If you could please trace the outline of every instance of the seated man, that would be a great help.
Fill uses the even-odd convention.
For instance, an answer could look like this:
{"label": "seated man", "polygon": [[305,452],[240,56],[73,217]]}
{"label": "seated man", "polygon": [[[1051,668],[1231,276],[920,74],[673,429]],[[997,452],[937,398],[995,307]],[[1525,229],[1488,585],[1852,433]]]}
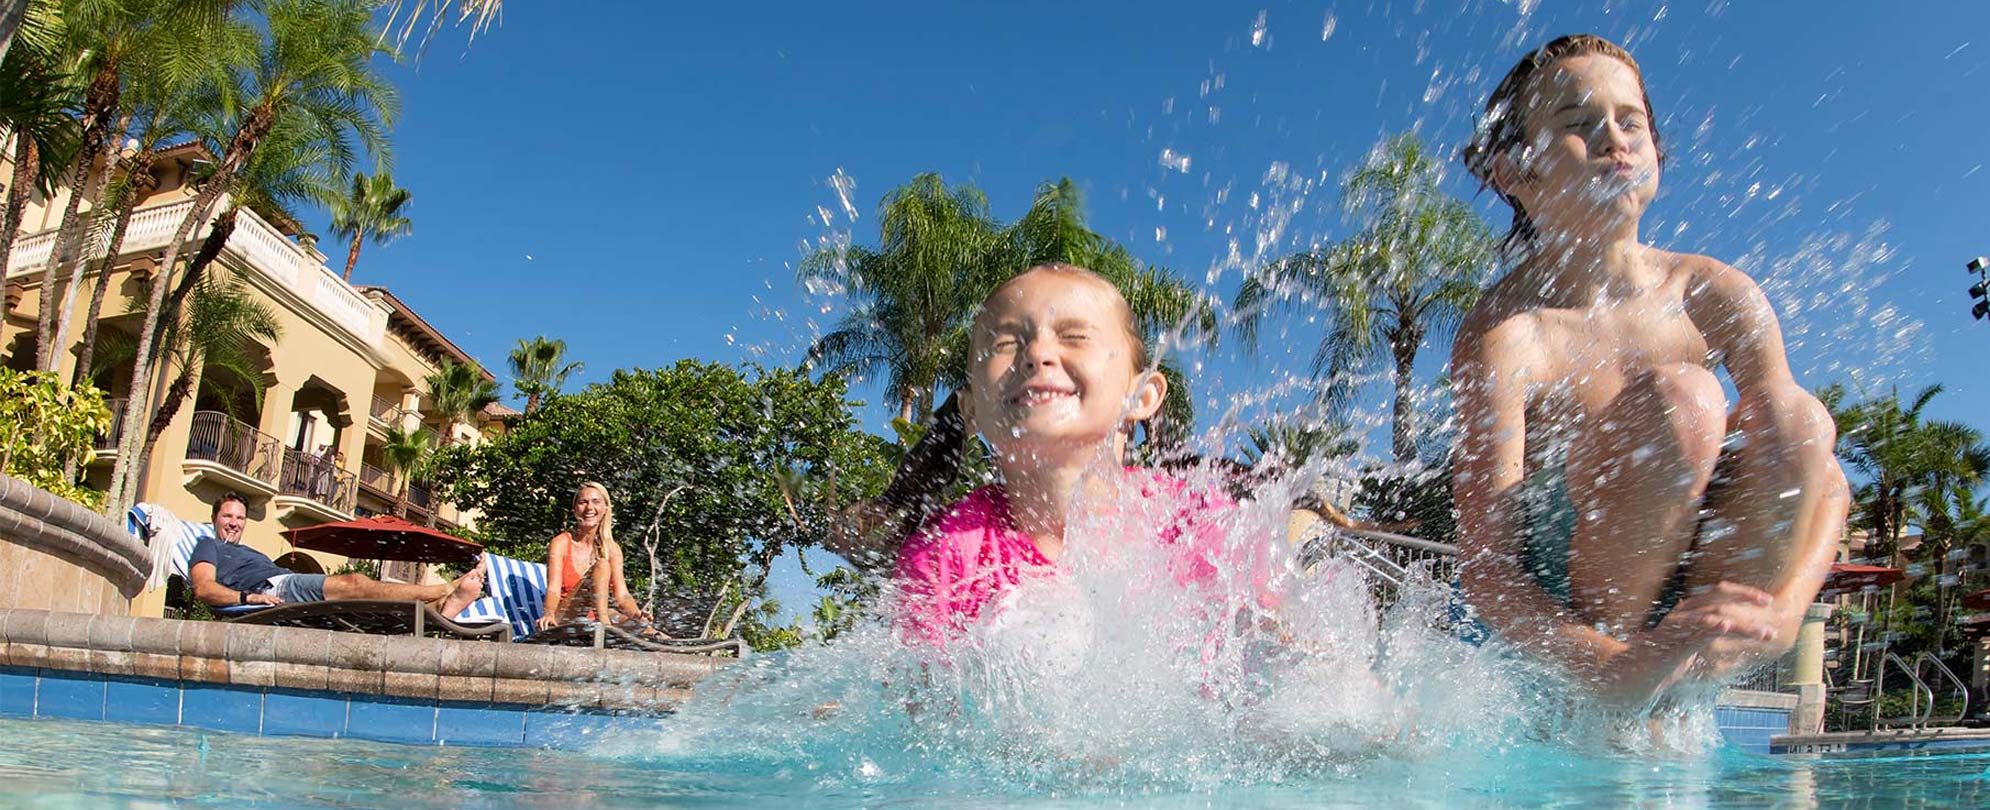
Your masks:
{"label": "seated man", "polygon": [[483,564],[448,584],[422,585],[381,582],[360,574],[327,575],[294,573],[277,565],[262,553],[240,544],[246,525],[246,503],[242,496],[232,491],[221,496],[213,506],[212,517],[216,537],[199,539],[191,554],[187,570],[195,597],[210,606],[277,605],[289,602],[366,599],[379,600],[417,600],[431,602],[444,618],[453,618],[481,595],[484,576]]}

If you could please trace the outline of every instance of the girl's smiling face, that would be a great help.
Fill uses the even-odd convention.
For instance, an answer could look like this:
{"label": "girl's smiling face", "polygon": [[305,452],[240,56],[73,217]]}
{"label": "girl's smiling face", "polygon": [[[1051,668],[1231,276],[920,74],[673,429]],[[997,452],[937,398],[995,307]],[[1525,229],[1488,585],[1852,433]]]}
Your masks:
{"label": "girl's smiling face", "polygon": [[1593,233],[1636,222],[1650,204],[1658,189],[1659,161],[1641,80],[1629,65],[1607,55],[1578,55],[1557,60],[1532,81],[1532,89],[1521,95],[1527,102],[1524,148],[1495,157],[1495,177],[1500,189],[1519,202],[1542,232]]}
{"label": "girl's smiling face", "polygon": [[1159,407],[1166,388],[1160,377],[1141,368],[1141,354],[1129,325],[1126,304],[1113,286],[1083,271],[1054,268],[1033,268],[1002,286],[986,301],[972,328],[967,401],[969,421],[1004,457],[1059,448],[1082,449],[1116,438],[1128,424],[1151,417]]}

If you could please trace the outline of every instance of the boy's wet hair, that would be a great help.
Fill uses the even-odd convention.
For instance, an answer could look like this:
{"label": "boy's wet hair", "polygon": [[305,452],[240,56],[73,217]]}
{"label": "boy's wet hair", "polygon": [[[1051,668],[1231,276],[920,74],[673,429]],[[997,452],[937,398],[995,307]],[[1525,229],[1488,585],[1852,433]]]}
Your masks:
{"label": "boy's wet hair", "polygon": [[1665,153],[1641,67],[1626,49],[1600,36],[1584,33],[1560,36],[1521,58],[1492,92],[1472,138],[1461,151],[1460,157],[1471,173],[1481,181],[1482,188],[1492,188],[1514,211],[1513,223],[1506,238],[1509,242],[1530,239],[1534,234],[1534,224],[1521,203],[1493,181],[1493,167],[1496,156],[1523,147],[1527,136],[1527,112],[1531,99],[1522,96],[1539,73],[1562,59],[1592,55],[1613,58],[1628,66],[1638,81],[1653,144],[1660,166],[1664,163]]}

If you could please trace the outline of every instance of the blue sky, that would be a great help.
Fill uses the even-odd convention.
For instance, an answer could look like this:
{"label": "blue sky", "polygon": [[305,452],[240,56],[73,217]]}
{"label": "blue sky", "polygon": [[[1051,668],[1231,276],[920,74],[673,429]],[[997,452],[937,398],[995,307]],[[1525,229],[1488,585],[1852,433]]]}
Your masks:
{"label": "blue sky", "polygon": [[[1466,135],[1487,91],[1522,52],[1557,34],[1588,30],[1625,42],[1642,62],[1671,159],[1645,233],[1657,245],[1711,254],[1756,273],[1783,314],[1800,383],[1855,382],[1871,390],[1945,383],[1935,416],[1976,422],[1990,384],[1990,326],[1969,320],[1964,263],[1990,246],[1990,55],[1990,4],[1961,0],[1899,4],[1758,0],[1675,3],[1449,0],[1227,4],[1130,3],[614,4],[512,0],[502,24],[465,51],[462,33],[443,33],[417,68],[394,69],[406,106],[395,133],[397,179],[414,192],[414,235],[363,254],[354,282],[385,285],[496,371],[514,340],[541,333],[566,339],[590,382],[619,367],[665,365],[684,357],[788,364],[846,302],[807,296],[792,280],[802,245],[837,230],[870,242],[879,195],[923,170],[980,185],[1003,218],[1019,215],[1034,184],[1068,174],[1087,191],[1093,227],[1227,299],[1239,283],[1230,243],[1246,262],[1345,234],[1336,206],[1338,180],[1380,136],[1413,129],[1449,154]],[[1193,353],[1204,410],[1302,371],[1319,335],[1298,320],[1275,327],[1259,352],[1222,344]],[[1508,213],[1457,171],[1450,182],[1500,227]],[[855,180],[853,225],[827,180],[839,171]],[[882,430],[884,411],[871,408],[865,426]],[[1378,414],[1384,388],[1364,391]]]}

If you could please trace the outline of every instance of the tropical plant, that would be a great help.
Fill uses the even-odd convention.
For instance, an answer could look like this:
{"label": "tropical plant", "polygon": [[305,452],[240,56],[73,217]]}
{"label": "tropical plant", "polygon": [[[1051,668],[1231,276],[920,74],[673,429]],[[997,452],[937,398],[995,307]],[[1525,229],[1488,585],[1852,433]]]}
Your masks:
{"label": "tropical plant", "polygon": [[59,62],[59,55],[47,48],[25,46],[11,51],[0,63],[0,126],[14,139],[13,170],[8,186],[4,216],[0,218],[0,269],[9,265],[12,245],[23,221],[30,194],[39,187],[47,196],[68,173],[79,135],[75,113],[81,92]]}
{"label": "tropical plant", "polygon": [[[887,194],[879,209],[879,246],[821,250],[806,258],[799,274],[804,284],[827,282],[847,289],[856,306],[808,350],[804,365],[828,373],[884,377],[886,397],[898,404],[898,418],[909,423],[932,410],[938,389],[959,387],[966,377],[968,326],[980,302],[997,285],[1030,266],[1056,261],[1087,267],[1117,285],[1133,309],[1137,330],[1150,341],[1165,331],[1184,326],[1213,335],[1216,321],[1213,307],[1165,269],[1140,265],[1124,248],[1085,228],[1079,191],[1069,179],[1039,185],[1030,208],[1015,224],[1004,227],[990,215],[985,195],[969,184],[949,188],[938,174],[923,174]],[[1187,387],[1169,364],[1162,366],[1172,385],[1163,411],[1170,423],[1185,425],[1193,419]]]}
{"label": "tropical plant", "polygon": [[[38,328],[37,367],[54,371],[66,342],[75,299],[90,258],[85,248],[101,247],[101,228],[109,223],[101,204],[133,114],[124,95],[131,76],[148,75],[187,88],[221,81],[227,69],[243,56],[253,35],[231,15],[236,0],[72,0],[63,7],[68,52],[76,56],[71,71],[83,85],[79,120],[81,136],[68,183],[71,189],[45,275]],[[87,202],[93,213],[81,212]]]}
{"label": "tropical plant", "polygon": [[[173,375],[147,424],[139,452],[149,455],[160,436],[184,406],[202,392],[224,402],[234,402],[243,391],[260,402],[266,350],[281,339],[281,327],[276,315],[238,274],[227,277],[204,279],[171,315],[157,345],[163,348],[167,359],[160,369]],[[136,350],[135,340],[121,336],[103,346],[107,361],[127,361]]]}
{"label": "tropical plant", "polygon": [[[166,292],[185,245],[254,156],[263,141],[280,128],[288,129],[325,154],[329,174],[342,178],[355,160],[354,141],[380,159],[384,154],[383,126],[390,124],[398,103],[396,92],[372,71],[371,59],[379,51],[370,20],[374,4],[365,0],[268,0],[263,4],[265,28],[255,58],[248,68],[238,71],[226,97],[239,101],[216,108],[223,125],[207,127],[206,131],[227,132],[226,140],[211,145],[219,160],[168,244],[159,275],[149,294],[131,376],[133,392],[149,390],[153,336],[164,310]],[[119,514],[136,494],[138,425],[145,408],[127,408],[123,441],[113,474],[108,513]]]}
{"label": "tropical plant", "polygon": [[[884,486],[888,441],[856,429],[841,377],[813,380],[799,371],[728,366],[687,360],[665,369],[616,371],[608,380],[550,400],[486,443],[442,448],[434,475],[451,501],[480,513],[479,526],[490,549],[515,557],[544,557],[546,541],[570,522],[569,499],[579,482],[603,481],[613,494],[616,535],[626,549],[628,581],[669,608],[657,611],[672,631],[695,635],[709,619],[722,593],[755,593],[754,584],[785,549],[818,545],[833,524],[834,502],[815,494],[830,481],[846,503],[873,496]],[[795,481],[815,482],[796,490]]]}
{"label": "tropical plant", "polygon": [[497,384],[486,376],[484,371],[475,364],[444,361],[440,369],[424,377],[425,396],[430,414],[440,419],[443,426],[443,445],[452,443],[454,425],[471,422],[475,414],[498,400]]}
{"label": "tropical plant", "polygon": [[1863,480],[1854,491],[1853,523],[1869,533],[1868,555],[1892,561],[1897,554],[1903,531],[1915,514],[1914,502],[1924,490],[1973,485],[1990,472],[1990,449],[1986,449],[1978,432],[1964,424],[1924,418],[1924,409],[1943,389],[1938,384],[1923,389],[1904,405],[1896,389],[1884,396],[1847,404],[1845,388],[1834,384],[1820,391],[1819,398],[1833,414],[1838,434],[1837,453]]}
{"label": "tropical plant", "polygon": [[963,350],[968,319],[1002,270],[1002,240],[984,194],[970,184],[949,188],[940,175],[927,173],[888,193],[880,205],[878,247],[851,246],[844,252],[828,247],[806,258],[798,271],[804,284],[821,281],[845,287],[856,306],[808,349],[804,365],[830,374],[883,377],[886,397],[897,405],[898,418],[909,423],[933,408],[935,390],[951,367],[964,367]]}
{"label": "tropical plant", "polygon": [[0,472],[57,495],[95,508],[102,495],[81,486],[66,472],[91,452],[96,437],[110,430],[111,412],[105,405],[102,391],[90,386],[64,386],[54,375],[42,372],[20,372],[0,366]]}
{"label": "tropical plant", "polygon": [[581,362],[562,363],[567,346],[564,340],[548,338],[542,335],[529,340],[521,339],[508,357],[516,391],[527,399],[525,413],[536,411],[543,397],[558,395],[568,376],[583,369]]}
{"label": "tropical plant", "polygon": [[409,429],[401,425],[391,425],[386,430],[384,443],[381,448],[383,466],[398,482],[396,489],[395,516],[406,517],[410,489],[414,478],[425,474],[435,448],[435,433],[424,428]]}
{"label": "tropical plant", "polygon": [[349,238],[348,254],[343,273],[344,280],[350,280],[364,242],[370,239],[375,245],[382,245],[411,231],[411,221],[401,213],[411,200],[411,192],[395,185],[390,173],[383,171],[369,177],[363,173],[354,174],[349,194],[332,200],[330,207],[330,226],[333,232]]}
{"label": "tropical plant", "polygon": [[0,0],[0,62],[13,52],[12,46],[18,43],[26,50],[48,52],[58,48],[62,34],[63,20],[60,0]]}
{"label": "tropical plant", "polygon": [[456,25],[469,27],[472,40],[501,17],[502,0],[387,0],[384,4],[389,14],[384,30],[396,40],[396,49],[402,48],[417,30],[421,31],[418,50],[424,50],[437,32],[453,18]]}
{"label": "tropical plant", "polygon": [[1399,462],[1415,461],[1413,374],[1416,359],[1426,340],[1447,336],[1474,302],[1493,264],[1496,242],[1470,205],[1441,191],[1442,164],[1416,136],[1405,134],[1382,142],[1343,184],[1342,208],[1362,228],[1351,237],[1316,250],[1280,259],[1250,274],[1234,300],[1240,334],[1247,344],[1256,344],[1264,315],[1271,310],[1324,310],[1328,330],[1314,354],[1312,372],[1329,380],[1327,399],[1337,410],[1346,407],[1354,388],[1345,378],[1385,359],[1390,363],[1394,393],[1392,416],[1392,456]]}

